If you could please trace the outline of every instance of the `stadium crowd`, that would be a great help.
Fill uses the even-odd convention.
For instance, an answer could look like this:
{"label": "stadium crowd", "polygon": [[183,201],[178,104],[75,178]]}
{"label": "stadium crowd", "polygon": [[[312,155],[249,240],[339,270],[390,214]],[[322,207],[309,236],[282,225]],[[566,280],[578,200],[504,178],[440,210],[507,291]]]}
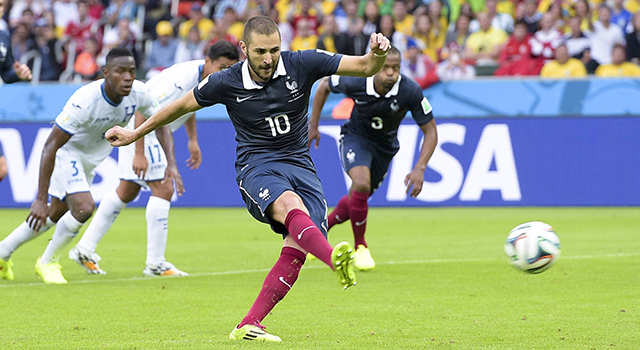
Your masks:
{"label": "stadium crowd", "polygon": [[139,66],[148,78],[175,63],[203,58],[208,47],[222,38],[237,45],[242,35],[244,21],[256,15],[267,15],[276,21],[282,34],[282,50],[301,50],[315,48],[352,55],[366,53],[369,35],[374,32],[383,32],[404,55],[401,71],[416,80],[424,88],[438,81],[472,79],[477,76],[508,76],[583,77],[589,74],[606,77],[640,76],[640,0],[328,0],[210,0],[204,1],[138,0],[5,0],[5,15],[0,21],[0,30],[11,33],[11,46],[15,59],[27,62],[32,69],[39,64],[40,81],[69,81],[90,80],[99,77],[105,54],[113,47],[123,46],[133,50]]}

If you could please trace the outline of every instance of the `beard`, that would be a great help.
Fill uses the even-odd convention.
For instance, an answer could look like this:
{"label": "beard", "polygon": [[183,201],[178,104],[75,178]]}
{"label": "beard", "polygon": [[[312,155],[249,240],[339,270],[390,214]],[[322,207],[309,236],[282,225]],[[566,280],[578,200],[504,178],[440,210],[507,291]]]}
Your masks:
{"label": "beard", "polygon": [[[250,67],[257,76],[264,81],[268,81],[272,77],[275,70],[273,68],[277,66],[278,62],[277,60],[272,61],[271,65],[259,65],[252,61],[252,60],[248,55],[247,60]],[[265,71],[266,68],[269,71]]]}

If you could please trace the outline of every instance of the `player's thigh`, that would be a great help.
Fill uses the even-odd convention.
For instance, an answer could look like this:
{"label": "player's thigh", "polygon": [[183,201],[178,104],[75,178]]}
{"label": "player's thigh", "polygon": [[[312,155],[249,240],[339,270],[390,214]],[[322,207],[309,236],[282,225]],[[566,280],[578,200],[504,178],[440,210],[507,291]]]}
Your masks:
{"label": "player's thigh", "polygon": [[348,173],[353,167],[362,166],[370,167],[373,157],[373,150],[366,139],[353,133],[346,133],[348,134],[343,134],[340,140],[340,148],[341,162],[345,171]]}
{"label": "player's thigh", "polygon": [[57,151],[54,169],[50,179],[49,194],[61,200],[65,200],[67,195],[82,192],[89,192],[94,175],[93,171],[96,165],[87,162],[80,152],[76,152],[61,148]]}
{"label": "player's thigh", "polygon": [[84,222],[90,218],[95,208],[95,203],[92,197],[90,192],[76,192],[78,193],[68,194],[65,200],[69,207],[71,211],[73,216],[80,222]]}
{"label": "player's thigh", "polygon": [[66,202],[62,201],[58,198],[54,197],[51,197],[49,208],[49,216],[52,221],[57,222],[68,210],[68,206]]}
{"label": "player's thigh", "polygon": [[120,179],[131,181],[136,181],[140,186],[147,187],[143,181],[155,181],[164,179],[167,162],[165,154],[154,132],[144,137],[144,153],[147,160],[147,168],[142,179],[133,171],[133,163],[135,155],[135,144],[131,144],[118,149],[119,154],[118,165],[118,171]]}
{"label": "player's thigh", "polygon": [[390,164],[393,158],[393,154],[386,154],[379,152],[377,156],[373,159],[370,170],[370,181],[371,193],[375,192],[387,175]]}
{"label": "player's thigh", "polygon": [[123,202],[128,203],[136,198],[140,191],[141,185],[136,182],[137,181],[132,181],[121,179],[119,184],[116,190],[117,195]]}
{"label": "player's thigh", "polygon": [[293,186],[286,177],[271,169],[272,165],[268,166],[265,165],[256,167],[241,174],[237,178],[239,189],[248,211],[255,219],[261,222],[270,224],[273,231],[282,234],[288,234],[283,224],[272,219],[267,213],[267,208],[271,205],[285,192],[294,190]]}
{"label": "player's thigh", "polygon": [[325,236],[327,235],[327,220],[328,214],[327,205],[322,184],[316,172],[305,168],[294,167],[290,171],[289,175],[294,186],[295,193],[301,198],[306,209],[313,222],[319,227]]}

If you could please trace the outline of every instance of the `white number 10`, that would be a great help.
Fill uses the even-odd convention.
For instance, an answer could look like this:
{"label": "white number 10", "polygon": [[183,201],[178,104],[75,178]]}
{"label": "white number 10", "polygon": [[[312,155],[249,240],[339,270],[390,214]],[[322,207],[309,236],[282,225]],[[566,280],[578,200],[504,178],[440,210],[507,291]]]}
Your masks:
{"label": "white number 10", "polygon": [[[266,117],[265,120],[269,123],[272,135],[274,137],[280,134],[285,134],[289,132],[291,128],[290,125],[288,116],[286,114],[282,114],[274,117]],[[284,129],[282,124],[281,119],[283,120],[284,124]]]}

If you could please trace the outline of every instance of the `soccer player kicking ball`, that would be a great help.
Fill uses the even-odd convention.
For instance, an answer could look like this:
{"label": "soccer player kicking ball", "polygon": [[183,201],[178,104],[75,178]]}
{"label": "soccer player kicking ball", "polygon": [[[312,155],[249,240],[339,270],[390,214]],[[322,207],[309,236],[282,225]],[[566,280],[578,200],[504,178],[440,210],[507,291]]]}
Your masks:
{"label": "soccer player kicking ball", "polygon": [[240,46],[247,58],[243,63],[211,75],[200,83],[194,90],[166,107],[133,131],[116,127],[107,132],[106,137],[115,146],[129,144],[155,129],[183,115],[220,102],[225,105],[236,131],[237,151],[236,169],[239,188],[248,210],[258,220],[270,224],[274,231],[284,236],[283,248],[278,260],[266,278],[259,296],[246,316],[230,334],[230,339],[240,339],[279,342],[280,338],[265,332],[261,322],[279,301],[283,299],[295,282],[308,252],[312,253],[336,272],[344,289],[356,284],[356,280],[352,264],[353,250],[349,243],[343,242],[331,248],[326,237],[326,203],[321,185],[307,147],[307,135],[308,101],[312,84],[322,77],[334,74],[364,76],[372,76],[383,66],[390,41],[381,34],[372,34],[370,41],[371,52],[363,56],[344,56],[317,50],[290,52],[280,52],[281,38],[277,25],[268,17],[258,16],[247,20]]}
{"label": "soccer player kicking ball", "polygon": [[352,180],[352,185],[348,194],[340,199],[337,206],[330,214],[328,220],[329,230],[335,225],[350,219],[355,241],[355,267],[360,270],[369,270],[374,268],[375,264],[364,237],[368,212],[368,200],[385,177],[392,159],[399,149],[397,131],[408,110],[425,135],[420,154],[414,169],[405,177],[406,193],[415,198],[422,189],[427,164],[437,144],[437,132],[431,106],[416,82],[400,73],[401,54],[395,47],[391,47],[385,65],[375,76],[366,78],[332,76],[321,81],[314,96],[312,113],[309,123],[308,147],[314,142],[317,149],[321,137],[318,128],[321,110],[330,92],[343,93],[355,102],[350,118],[341,128],[340,153],[343,167]]}
{"label": "soccer player kicking ball", "polygon": [[[147,234],[147,253],[146,266],[143,273],[149,276],[184,276],[189,274],[178,269],[164,258],[168,234],[168,222],[173,186],[172,181],[164,181],[166,168],[177,174],[172,145],[164,149],[170,149],[166,156],[160,147],[154,131],[129,146],[119,148],[119,160],[120,184],[102,200],[94,217],[78,243],[69,253],[69,258],[76,262],[90,274],[106,274],[97,264],[101,259],[96,252],[97,245],[111,227],[121,210],[137,196],[142,186],[151,187],[152,193],[146,205]],[[173,65],[152,78],[146,84],[151,94],[160,102],[160,107],[164,107],[192,90],[204,78],[210,74],[226,68],[236,63],[240,57],[236,46],[227,41],[218,41],[209,48],[207,57],[203,60],[195,60]],[[188,148],[191,155],[186,164],[195,170],[201,165],[201,153],[197,138],[195,113],[187,113],[170,124],[171,131],[175,131],[184,124],[188,137]],[[135,125],[132,118],[127,128],[133,130],[139,123]]]}
{"label": "soccer player kicking ball", "polygon": [[[136,70],[133,54],[126,48],[114,48],[107,55],[103,73],[105,78],[88,84],[77,90],[67,102],[63,110],[57,117],[44,147],[41,159],[37,197],[33,203],[27,220],[0,242],[0,277],[10,280],[14,278],[9,258],[18,247],[41,234],[56,224],[56,229],[43,254],[36,262],[35,270],[45,283],[59,284],[68,283],[61,272],[61,267],[58,261],[60,252],[75,236],[83,225],[91,216],[96,206],[89,191],[94,175],[93,170],[112,152],[112,147],[105,138],[105,132],[116,125],[125,126],[137,111],[146,116],[150,116],[157,111],[157,103],[142,82],[135,80]],[[48,206],[48,196],[52,197]],[[179,177],[175,181],[181,181]]]}

